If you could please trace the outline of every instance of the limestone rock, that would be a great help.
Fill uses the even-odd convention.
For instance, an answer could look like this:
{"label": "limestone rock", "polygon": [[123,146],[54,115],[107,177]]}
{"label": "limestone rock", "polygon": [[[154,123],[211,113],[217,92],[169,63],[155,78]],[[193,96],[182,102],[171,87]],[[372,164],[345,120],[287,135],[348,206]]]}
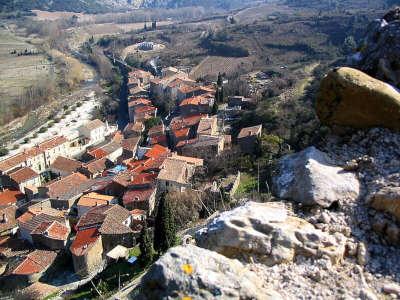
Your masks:
{"label": "limestone rock", "polygon": [[395,217],[396,219],[400,221],[400,187],[384,187],[376,193],[371,196],[369,200],[369,203],[371,207],[377,210],[382,211],[389,213]]}
{"label": "limestone rock", "polygon": [[250,202],[231,211],[225,212],[214,219],[204,228],[195,233],[197,245],[220,253],[228,257],[249,260],[253,258],[258,261],[270,266],[275,264],[291,262],[298,256],[317,258],[327,257],[335,264],[340,262],[345,252],[345,237],[340,234],[330,235],[317,229],[311,224],[300,218],[288,215],[288,211],[281,203],[273,202],[263,203]]}
{"label": "limestone rock", "polygon": [[344,201],[356,199],[359,195],[360,189],[360,185],[358,180],[354,174],[334,165],[332,161],[327,154],[318,150],[314,147],[309,147],[301,152],[286,156],[279,161],[277,173],[273,180],[273,189],[277,197],[294,201],[307,205],[319,205],[323,207],[329,207],[334,201]]}
{"label": "limestone rock", "polygon": [[373,78],[358,70],[350,68],[344,67],[330,72],[322,79],[319,92],[317,96],[316,110],[320,121],[324,124],[332,126],[347,126],[355,128],[384,127],[396,130],[400,130],[400,93],[394,88],[388,84]]}
{"label": "limestone rock", "polygon": [[394,85],[400,88],[400,8],[397,7],[387,13],[383,18],[372,21],[366,30],[367,34],[362,43],[360,52],[361,58],[357,67],[374,77]]}
{"label": "limestone rock", "polygon": [[191,245],[173,247],[157,261],[153,265],[148,272],[143,278],[141,284],[141,299],[183,299],[186,297],[192,299],[281,299],[280,295],[272,290],[266,289],[259,278],[238,261],[227,258],[217,253]]}

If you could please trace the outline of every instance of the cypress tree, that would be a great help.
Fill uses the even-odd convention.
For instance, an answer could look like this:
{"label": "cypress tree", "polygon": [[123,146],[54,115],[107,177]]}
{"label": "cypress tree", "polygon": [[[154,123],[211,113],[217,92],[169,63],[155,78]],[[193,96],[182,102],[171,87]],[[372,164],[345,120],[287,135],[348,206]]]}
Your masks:
{"label": "cypress tree", "polygon": [[154,252],[152,243],[147,226],[146,222],[145,222],[142,229],[141,233],[139,237],[139,247],[141,252],[139,258],[142,264],[145,265],[152,262],[153,260]]}
{"label": "cypress tree", "polygon": [[160,201],[155,221],[154,244],[154,249],[160,253],[167,251],[171,247],[175,245],[176,237],[176,228],[169,203],[165,198],[165,195],[163,195],[160,200]]}
{"label": "cypress tree", "polygon": [[223,79],[221,73],[218,73],[217,84],[216,99],[217,103],[223,103],[224,94],[223,85]]}

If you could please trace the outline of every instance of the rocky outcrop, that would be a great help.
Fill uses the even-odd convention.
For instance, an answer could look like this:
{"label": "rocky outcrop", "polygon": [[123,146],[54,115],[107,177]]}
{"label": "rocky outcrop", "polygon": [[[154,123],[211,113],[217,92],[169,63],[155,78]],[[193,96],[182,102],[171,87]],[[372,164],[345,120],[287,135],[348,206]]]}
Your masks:
{"label": "rocky outcrop", "polygon": [[281,299],[279,294],[264,287],[260,278],[246,268],[243,264],[236,260],[229,259],[217,253],[191,245],[172,248],[166,253],[154,264],[143,278],[141,284],[141,299],[267,299]]}
{"label": "rocky outcrop", "polygon": [[302,256],[315,258],[328,257],[335,264],[341,261],[344,254],[345,240],[342,234],[330,235],[316,229],[313,225],[298,217],[290,216],[288,211],[282,204],[274,202],[264,203],[249,202],[245,205],[224,213],[211,221],[207,226],[196,233],[196,241],[199,246],[212,250],[232,258],[238,258],[249,261],[255,260],[268,265],[291,262],[298,256]]}
{"label": "rocky outcrop", "polygon": [[358,70],[350,68],[344,67],[329,72],[325,78],[321,81],[320,89],[317,97],[316,110],[321,123],[328,125],[347,126],[355,128],[384,127],[396,130],[400,130],[400,93],[394,88],[383,82],[373,78]]}
{"label": "rocky outcrop", "polygon": [[318,150],[314,147],[310,147],[300,152],[283,157],[278,163],[276,174],[273,179],[273,190],[277,197],[294,201],[307,205],[319,205],[324,207],[328,207],[333,203],[337,201],[347,201],[356,199],[359,195],[360,189],[360,185],[356,177],[353,173],[344,171],[341,167],[335,166],[333,162],[327,154]]}
{"label": "rocky outcrop", "polygon": [[374,77],[390,83],[400,88],[400,8],[398,7],[388,12],[382,19],[374,20],[367,28],[367,34],[361,46],[361,59],[358,64],[359,68]]}
{"label": "rocky outcrop", "polygon": [[384,187],[376,193],[372,195],[369,199],[369,203],[371,207],[377,210],[381,211],[386,212],[392,215],[400,222],[400,187]]}

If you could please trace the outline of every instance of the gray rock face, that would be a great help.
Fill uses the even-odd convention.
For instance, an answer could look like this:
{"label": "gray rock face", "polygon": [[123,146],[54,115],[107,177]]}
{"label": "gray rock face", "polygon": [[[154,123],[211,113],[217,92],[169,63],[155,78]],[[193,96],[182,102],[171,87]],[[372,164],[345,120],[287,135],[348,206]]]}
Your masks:
{"label": "gray rock face", "polygon": [[277,197],[294,201],[307,205],[319,205],[323,207],[328,207],[336,201],[345,201],[354,200],[359,196],[360,190],[360,185],[358,180],[354,174],[346,171],[339,167],[334,165],[332,161],[327,154],[318,150],[314,147],[310,147],[300,152],[285,156],[279,161],[277,173],[273,180],[273,190]]}
{"label": "gray rock face", "polygon": [[342,234],[330,235],[318,230],[311,224],[300,218],[289,216],[286,208],[280,203],[275,202],[263,203],[249,202],[245,205],[224,213],[211,221],[207,226],[196,233],[196,241],[199,246],[212,250],[232,258],[240,258],[246,260],[256,260],[267,265],[292,262],[298,255],[307,257],[318,258],[325,257],[331,259],[332,263],[336,264],[343,258],[345,247],[345,238]]}
{"label": "gray rock face", "polygon": [[236,260],[229,259],[217,253],[191,245],[173,247],[159,259],[142,279],[141,299],[186,299],[217,299],[281,299],[279,294],[262,286],[262,282],[256,275],[247,269],[243,264]]}
{"label": "gray rock face", "polygon": [[400,8],[396,8],[386,14],[384,18],[373,21],[367,29],[367,35],[364,40],[361,53],[362,59],[359,64],[360,69],[366,72],[372,76],[379,79],[390,83],[400,88]]}

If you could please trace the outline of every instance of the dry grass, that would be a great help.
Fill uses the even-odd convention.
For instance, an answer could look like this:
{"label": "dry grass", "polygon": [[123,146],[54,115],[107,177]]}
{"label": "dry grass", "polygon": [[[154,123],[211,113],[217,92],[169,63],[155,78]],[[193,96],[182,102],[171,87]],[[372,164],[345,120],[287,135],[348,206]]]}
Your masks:
{"label": "dry grass", "polygon": [[32,85],[39,80],[42,80],[51,74],[54,70],[54,65],[50,63],[46,56],[42,54],[26,56],[18,56],[10,52],[14,50],[18,52],[24,51],[25,49],[37,51],[39,50],[34,46],[17,37],[7,30],[3,28],[0,32],[0,95],[2,98],[2,102],[10,102],[23,93],[24,89]]}
{"label": "dry grass", "polygon": [[208,56],[198,65],[192,69],[190,75],[193,79],[209,77],[216,77],[218,73],[225,73],[229,76],[238,71],[238,69],[246,70],[250,70],[252,67],[252,58],[250,57],[240,58],[230,57],[212,56]]}

